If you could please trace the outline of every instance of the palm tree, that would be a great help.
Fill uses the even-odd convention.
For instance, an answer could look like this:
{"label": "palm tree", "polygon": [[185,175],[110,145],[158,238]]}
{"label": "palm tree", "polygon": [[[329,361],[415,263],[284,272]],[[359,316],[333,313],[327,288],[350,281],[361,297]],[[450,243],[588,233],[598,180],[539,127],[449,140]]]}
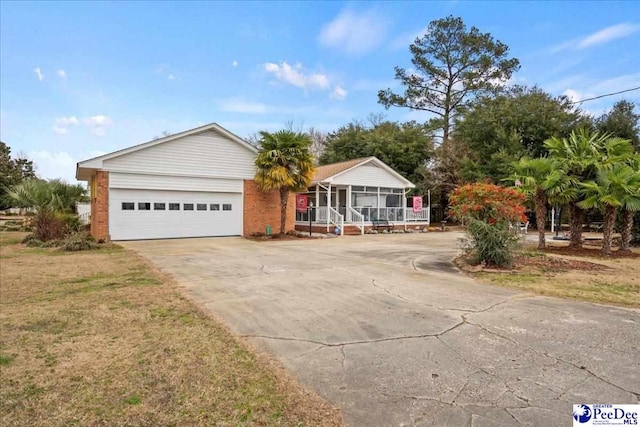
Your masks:
{"label": "palm tree", "polygon": [[289,195],[291,191],[301,191],[307,189],[313,176],[314,169],[312,155],[310,149],[312,142],[308,135],[287,130],[283,130],[274,133],[260,132],[261,137],[259,153],[255,163],[257,169],[255,180],[261,190],[266,191],[275,190],[279,191],[281,216],[280,227],[280,234],[285,234],[286,213]]}
{"label": "palm tree", "polygon": [[545,141],[544,145],[549,151],[551,158],[558,161],[561,167],[552,173],[546,185],[548,193],[554,200],[568,204],[571,215],[570,238],[570,248],[582,248],[582,226],[584,222],[584,210],[579,204],[583,197],[581,190],[580,183],[590,179],[595,179],[597,168],[607,168],[626,159],[630,156],[633,149],[628,140],[612,137],[608,134],[592,133],[586,128],[571,132],[569,138],[561,138],[553,137]]}
{"label": "palm tree", "polygon": [[7,194],[11,203],[18,207],[31,208],[35,214],[34,221],[35,230],[34,234],[37,239],[45,241],[61,237],[63,230],[57,215],[61,213],[75,213],[77,202],[86,200],[86,189],[80,185],[72,185],[59,180],[48,181],[37,179],[28,179],[10,188]]}
{"label": "palm tree", "polygon": [[548,196],[545,190],[545,184],[551,173],[555,170],[559,168],[559,164],[554,160],[547,158],[536,158],[534,159],[525,157],[512,164],[513,174],[513,181],[518,180],[522,184],[518,187],[522,192],[534,201],[536,216],[536,224],[538,232],[538,249],[544,249],[546,244],[545,235],[545,230],[547,211]]}
{"label": "palm tree", "polygon": [[51,187],[51,191],[59,197],[62,207],[65,212],[77,213],[77,208],[76,206],[78,202],[86,202],[90,200],[87,195],[87,191],[81,184],[69,184],[59,179],[49,180],[49,184]]}
{"label": "palm tree", "polygon": [[610,255],[613,234],[617,211],[619,207],[626,207],[629,212],[640,209],[640,172],[625,164],[618,163],[608,167],[599,167],[595,180],[580,184],[585,198],[577,204],[582,208],[587,209],[595,208],[604,211],[603,238],[602,255]]}
{"label": "palm tree", "polygon": [[56,222],[55,214],[63,209],[62,203],[58,195],[51,191],[51,186],[49,182],[37,179],[30,179],[21,182],[8,190],[7,195],[9,200],[16,206],[27,208],[31,208],[35,214],[34,221],[35,230],[34,234],[36,238],[42,241],[47,241],[59,237],[55,226]]}
{"label": "palm tree", "polygon": [[[640,199],[640,186],[635,190],[637,191],[626,195],[623,199],[622,212],[622,219],[621,242],[619,250],[624,251],[630,251],[630,245],[634,223],[634,216],[635,212],[640,211],[640,202],[637,201]],[[630,157],[628,163],[631,168],[636,171],[640,171],[640,153],[636,153],[635,155]]]}

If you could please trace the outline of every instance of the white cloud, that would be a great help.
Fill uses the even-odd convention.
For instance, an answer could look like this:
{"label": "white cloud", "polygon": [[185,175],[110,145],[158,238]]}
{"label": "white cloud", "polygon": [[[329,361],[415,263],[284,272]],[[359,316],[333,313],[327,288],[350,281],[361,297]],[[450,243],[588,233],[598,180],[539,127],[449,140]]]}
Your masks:
{"label": "white cloud", "polygon": [[622,23],[605,28],[594,33],[582,39],[578,45],[578,48],[585,48],[600,44],[604,44],[613,40],[626,37],[640,30],[640,25],[626,23]]}
{"label": "white cloud", "polygon": [[264,68],[268,73],[272,73],[276,78],[284,82],[303,89],[312,88],[327,89],[330,83],[328,78],[325,74],[315,73],[306,74],[301,64],[297,64],[293,67],[286,62],[281,62],[280,64],[272,63],[265,63]]}
{"label": "white cloud", "polygon": [[27,153],[28,157],[33,161],[37,169],[39,177],[50,179],[61,178],[70,183],[75,182],[75,174],[76,164],[78,160],[65,151],[52,152],[44,150],[42,151],[31,151]]}
{"label": "white cloud", "polygon": [[[552,92],[561,93],[576,101],[580,101],[586,98],[612,93],[640,86],[640,73],[632,73],[604,79],[599,79],[582,75],[574,75],[545,85],[545,89]],[[640,91],[622,93],[618,96],[631,100],[640,99]],[[617,97],[608,97],[596,102],[613,102]]]}
{"label": "white cloud", "polygon": [[57,71],[57,75],[62,78],[68,77],[67,76],[67,74],[65,70],[61,69],[60,69],[58,70]]}
{"label": "white cloud", "polygon": [[176,78],[173,74],[169,74],[167,77],[168,80],[175,80]]}
{"label": "white cloud", "polygon": [[238,65],[237,59],[236,61],[235,59],[232,63],[233,68],[234,67],[237,67]]}
{"label": "white cloud", "polygon": [[106,135],[106,128],[114,125],[114,121],[110,117],[103,115],[96,115],[84,119],[84,123],[87,127],[91,128],[92,134],[98,137],[102,137]]}
{"label": "white cloud", "polygon": [[584,37],[573,39],[555,46],[550,49],[550,53],[558,53],[567,50],[576,50],[585,49],[590,47],[607,43],[617,39],[627,37],[639,31],[640,31],[640,25],[627,23],[622,23],[611,26],[602,29]]}
{"label": "white cloud", "polygon": [[37,77],[39,81],[43,81],[44,77],[41,71],[40,67],[37,67],[33,70]]}
{"label": "white cloud", "polygon": [[55,124],[52,129],[53,132],[59,135],[63,135],[67,134],[69,130],[68,127],[70,126],[74,126],[79,124],[79,120],[74,116],[64,116],[55,119]]}
{"label": "white cloud", "polygon": [[96,115],[85,119],[85,124],[88,126],[101,126],[101,127],[113,125],[113,120],[107,116],[103,115]]}
{"label": "white cloud", "polygon": [[326,47],[336,48],[351,54],[363,54],[372,50],[376,47],[384,40],[387,24],[383,18],[373,11],[369,11],[361,14],[357,14],[353,11],[349,10],[342,10],[335,19],[324,26],[321,31],[319,36],[319,40],[322,45]]}
{"label": "white cloud", "polygon": [[588,97],[586,96],[580,92],[574,89],[566,89],[563,93],[563,95],[567,96],[572,102],[578,102],[584,99]]}
{"label": "white cloud", "polygon": [[64,126],[75,125],[79,124],[79,120],[74,116],[70,116],[68,117],[61,117],[56,119],[55,121],[56,125],[60,126]]}
{"label": "white cloud", "polygon": [[343,100],[347,95],[347,91],[343,88],[342,87],[337,85],[334,89],[330,96],[334,99]]}
{"label": "white cloud", "polygon": [[427,34],[428,30],[428,26],[416,31],[410,32],[406,32],[399,35],[392,41],[391,46],[392,49],[408,49],[410,44],[413,44],[416,38],[420,38]]}

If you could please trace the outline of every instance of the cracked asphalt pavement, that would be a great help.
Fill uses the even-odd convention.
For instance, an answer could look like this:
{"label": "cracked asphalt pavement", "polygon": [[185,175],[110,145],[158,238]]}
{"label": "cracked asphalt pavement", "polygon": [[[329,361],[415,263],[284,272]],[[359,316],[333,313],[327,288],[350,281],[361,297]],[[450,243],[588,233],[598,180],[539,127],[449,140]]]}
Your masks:
{"label": "cracked asphalt pavement", "polygon": [[254,242],[238,238],[222,238],[124,242],[177,280],[191,298],[225,322],[235,334],[246,337],[256,347],[274,356],[303,383],[343,410],[346,423],[353,426],[512,426],[570,426],[573,403],[640,403],[640,310],[629,309],[544,297],[481,284],[459,273],[449,262],[458,253],[456,232],[415,234],[354,236],[320,240],[300,240],[276,242]]}

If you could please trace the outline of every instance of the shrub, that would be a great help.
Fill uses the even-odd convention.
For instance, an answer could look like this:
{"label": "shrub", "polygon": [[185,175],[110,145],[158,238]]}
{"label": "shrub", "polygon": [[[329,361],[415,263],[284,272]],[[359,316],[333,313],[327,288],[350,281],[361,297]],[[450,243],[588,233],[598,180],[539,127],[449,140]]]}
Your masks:
{"label": "shrub", "polygon": [[28,234],[22,241],[22,243],[30,247],[39,247],[41,246],[43,242],[34,235],[36,234]]}
{"label": "shrub", "polygon": [[56,215],[56,219],[61,223],[61,228],[64,235],[69,235],[80,231],[83,229],[83,225],[78,215],[70,213],[60,213]]}
{"label": "shrub", "polygon": [[471,219],[476,219],[484,222],[493,223],[504,221],[507,222],[526,222],[527,218],[525,214],[525,195],[514,189],[502,187],[494,184],[478,183],[474,184],[469,184],[459,187],[453,191],[449,197],[450,205],[449,215],[460,221],[467,221]]}
{"label": "shrub", "polygon": [[511,264],[518,240],[517,228],[511,227],[512,222],[526,222],[524,202],[526,197],[516,190],[491,184],[479,183],[465,185],[454,190],[450,196],[450,209],[449,214],[457,220],[467,225],[467,237],[464,241],[464,249],[473,262],[484,263],[488,265],[507,266]]}
{"label": "shrub", "polygon": [[61,241],[60,248],[66,251],[78,251],[94,249],[99,248],[99,244],[95,242],[93,238],[82,232],[76,232],[66,237],[65,239]]}
{"label": "shrub", "polygon": [[467,225],[467,236],[463,241],[463,248],[471,263],[474,264],[485,263],[486,265],[505,266],[511,266],[518,245],[519,239],[519,235],[504,222],[492,224],[475,219],[470,219]]}

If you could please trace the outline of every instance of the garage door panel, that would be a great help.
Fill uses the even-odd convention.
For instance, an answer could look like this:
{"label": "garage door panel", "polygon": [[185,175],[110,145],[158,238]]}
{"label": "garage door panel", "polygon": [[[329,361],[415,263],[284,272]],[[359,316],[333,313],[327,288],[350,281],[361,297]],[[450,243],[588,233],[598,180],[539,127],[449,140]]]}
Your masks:
{"label": "garage door panel", "polygon": [[[113,240],[126,240],[217,236],[242,235],[242,193],[219,193],[117,189],[111,189],[109,201],[110,234]],[[169,210],[177,206],[178,210]]]}

